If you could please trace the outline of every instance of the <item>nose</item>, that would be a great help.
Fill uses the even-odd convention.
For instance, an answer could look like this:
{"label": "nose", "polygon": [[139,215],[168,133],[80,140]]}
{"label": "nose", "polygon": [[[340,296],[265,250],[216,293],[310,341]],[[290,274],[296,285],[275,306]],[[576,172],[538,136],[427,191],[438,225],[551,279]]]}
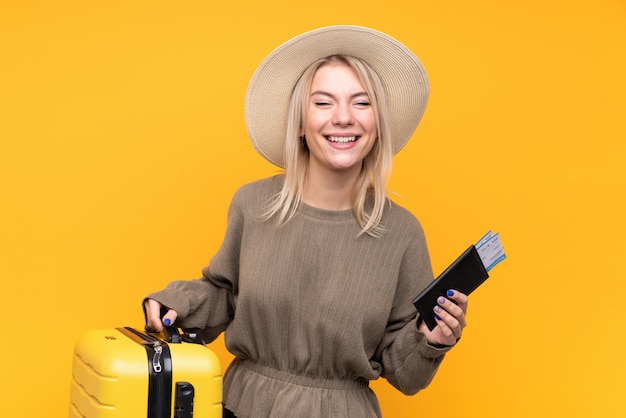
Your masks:
{"label": "nose", "polygon": [[334,110],[333,117],[332,121],[334,125],[339,126],[350,126],[354,124],[354,116],[351,107],[347,104],[338,104]]}

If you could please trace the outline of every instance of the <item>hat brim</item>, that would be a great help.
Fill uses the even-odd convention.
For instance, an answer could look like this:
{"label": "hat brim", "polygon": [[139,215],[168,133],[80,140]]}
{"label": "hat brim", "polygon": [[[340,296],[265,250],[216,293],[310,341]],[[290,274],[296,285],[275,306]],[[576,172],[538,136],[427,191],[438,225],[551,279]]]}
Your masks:
{"label": "hat brim", "polygon": [[341,54],[353,56],[366,62],[380,77],[386,92],[389,109],[394,154],[401,150],[412,136],[424,113],[429,93],[429,84],[427,74],[420,60],[404,45],[387,34],[369,28],[357,26],[330,26],[304,33],[282,44],[269,54],[257,68],[248,85],[245,103],[245,114],[248,133],[255,149],[271,163],[284,168],[284,153],[289,100],[296,82],[307,67],[316,60],[332,55]]}

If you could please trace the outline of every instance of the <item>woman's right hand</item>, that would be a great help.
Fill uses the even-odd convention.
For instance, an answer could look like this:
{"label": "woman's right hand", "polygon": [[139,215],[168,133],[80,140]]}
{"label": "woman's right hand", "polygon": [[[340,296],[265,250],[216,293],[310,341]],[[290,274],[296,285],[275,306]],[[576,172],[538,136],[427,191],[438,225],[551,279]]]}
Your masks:
{"label": "woman's right hand", "polygon": [[144,303],[146,318],[146,328],[159,332],[163,332],[163,325],[172,325],[176,320],[178,315],[176,311],[166,307],[166,313],[161,319],[161,311],[163,307],[161,303],[153,299],[147,299]]}

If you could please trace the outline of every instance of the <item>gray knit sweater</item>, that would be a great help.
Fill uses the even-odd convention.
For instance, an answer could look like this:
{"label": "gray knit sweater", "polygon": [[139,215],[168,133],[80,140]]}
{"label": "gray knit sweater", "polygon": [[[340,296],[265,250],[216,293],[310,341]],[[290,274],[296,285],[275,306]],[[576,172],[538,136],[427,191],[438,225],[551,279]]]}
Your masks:
{"label": "gray knit sweater", "polygon": [[227,234],[219,250],[198,280],[173,282],[166,289],[147,295],[179,313],[177,323],[181,328],[199,329],[210,341],[224,331],[227,348],[236,357],[224,376],[224,404],[240,418],[259,417],[380,417],[381,413],[375,396],[367,382],[382,376],[403,393],[412,394],[428,385],[447,350],[430,346],[416,327],[416,311],[410,300],[434,279],[422,228],[412,214],[392,202],[387,206],[383,217],[384,235],[378,239],[362,233],[352,211],[326,211],[302,204],[294,218],[282,226],[259,218],[271,197],[281,189],[283,177],[279,176],[246,185],[235,194],[229,211]]}

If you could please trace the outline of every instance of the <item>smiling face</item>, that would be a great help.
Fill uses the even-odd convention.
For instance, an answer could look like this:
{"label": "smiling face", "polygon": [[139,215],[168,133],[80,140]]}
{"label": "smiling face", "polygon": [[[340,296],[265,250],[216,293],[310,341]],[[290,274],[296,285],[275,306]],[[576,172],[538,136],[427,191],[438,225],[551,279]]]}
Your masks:
{"label": "smiling face", "polygon": [[375,114],[368,95],[354,70],[344,63],[338,62],[331,62],[319,67],[312,79],[304,126],[304,133],[309,151],[308,169],[310,173],[319,173],[330,171],[356,175],[360,172],[363,160],[371,150],[376,140],[377,132]]}

